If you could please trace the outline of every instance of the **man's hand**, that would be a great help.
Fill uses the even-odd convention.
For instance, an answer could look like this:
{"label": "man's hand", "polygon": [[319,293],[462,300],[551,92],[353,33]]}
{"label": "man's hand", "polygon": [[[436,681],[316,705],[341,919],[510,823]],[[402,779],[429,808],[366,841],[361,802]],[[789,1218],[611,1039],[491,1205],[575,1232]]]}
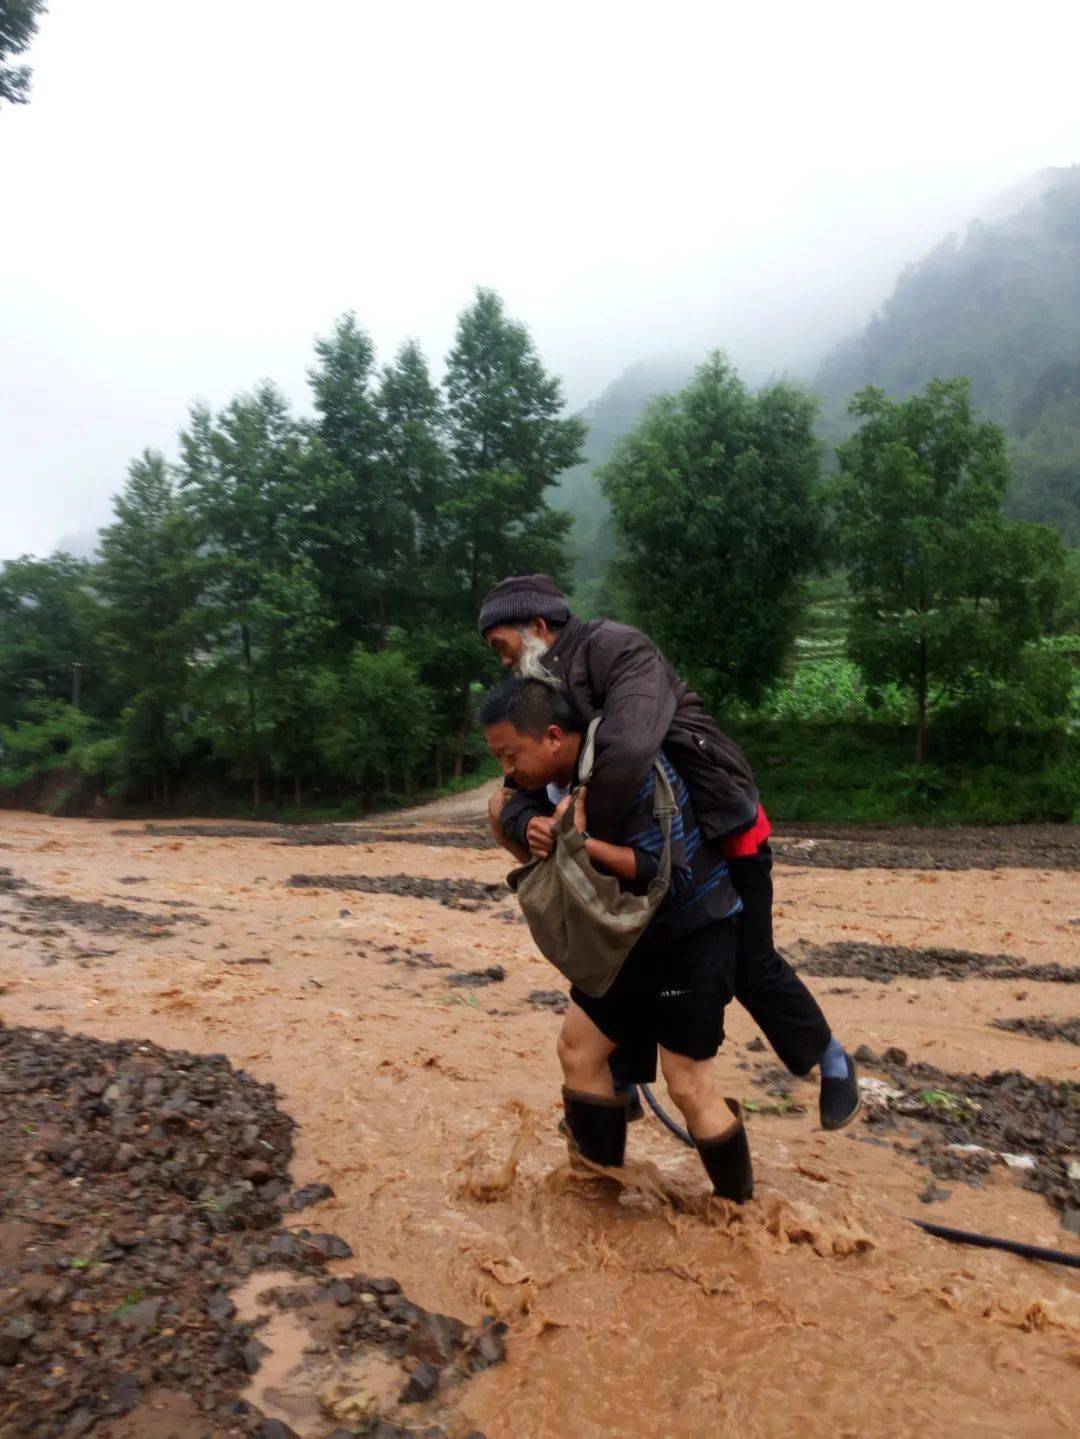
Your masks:
{"label": "man's hand", "polygon": [[511,791],[503,785],[493,791],[488,802],[488,812],[489,824],[493,827],[501,827],[500,822],[501,814],[511,795]]}
{"label": "man's hand", "polygon": [[526,828],[526,841],[532,854],[542,858],[549,856],[553,851],[555,843],[555,818],[537,816],[530,820]]}
{"label": "man's hand", "polygon": [[502,828],[501,821],[502,812],[511,796],[512,791],[502,785],[493,792],[488,801],[488,813],[489,829],[494,842],[508,852],[520,863],[527,863],[530,857],[529,853],[510,839]]}
{"label": "man's hand", "polygon": [[554,821],[559,821],[565,813],[568,807],[573,803],[573,826],[580,833],[586,830],[586,819],[585,804],[586,792],[584,786],[579,786],[572,796],[568,795],[557,806],[554,817]]}

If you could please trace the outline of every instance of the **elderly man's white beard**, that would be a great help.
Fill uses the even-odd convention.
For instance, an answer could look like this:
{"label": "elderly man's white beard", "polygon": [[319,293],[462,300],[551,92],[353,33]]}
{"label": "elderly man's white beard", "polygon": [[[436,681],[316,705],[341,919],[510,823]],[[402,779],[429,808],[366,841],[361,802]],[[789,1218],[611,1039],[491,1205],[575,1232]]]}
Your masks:
{"label": "elderly man's white beard", "polygon": [[523,647],[521,656],[515,667],[515,673],[518,677],[536,680],[558,687],[559,681],[545,666],[542,661],[547,652],[547,647],[540,636],[526,632],[523,636]]}

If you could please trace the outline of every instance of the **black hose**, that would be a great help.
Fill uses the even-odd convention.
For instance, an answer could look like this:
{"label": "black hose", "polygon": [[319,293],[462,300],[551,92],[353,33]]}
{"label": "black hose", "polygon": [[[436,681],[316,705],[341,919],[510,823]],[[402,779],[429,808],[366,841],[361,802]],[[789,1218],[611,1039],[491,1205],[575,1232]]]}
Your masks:
{"label": "black hose", "polygon": [[998,1249],[1024,1257],[1080,1268],[1080,1254],[1065,1252],[1012,1240],[995,1237],[975,1232],[952,1228],[912,1218],[912,1223],[931,1235],[954,1242],[980,1247]]}
{"label": "black hose", "polygon": [[690,1147],[694,1147],[694,1142],[688,1131],[676,1123],[666,1112],[655,1098],[648,1084],[641,1083],[639,1087],[653,1113],[672,1134],[684,1144]]}

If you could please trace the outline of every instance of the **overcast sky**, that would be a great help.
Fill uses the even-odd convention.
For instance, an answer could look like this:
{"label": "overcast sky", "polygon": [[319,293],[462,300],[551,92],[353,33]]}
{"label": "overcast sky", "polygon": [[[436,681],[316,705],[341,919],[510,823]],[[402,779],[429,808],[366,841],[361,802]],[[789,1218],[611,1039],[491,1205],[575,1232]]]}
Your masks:
{"label": "overcast sky", "polygon": [[29,59],[35,72],[30,105],[0,110],[0,554],[41,551],[105,521],[130,457],[149,444],[170,452],[193,397],[217,405],[267,375],[304,406],[312,339],[351,307],[387,357],[410,334],[438,361],[476,284],[497,287],[580,406],[637,358],[723,346],[748,370],[809,369],[825,345],[869,317],[905,263],[1035,169],[1080,161],[1076,7],[1062,3],[785,3],[469,0],[305,0],[53,0]]}

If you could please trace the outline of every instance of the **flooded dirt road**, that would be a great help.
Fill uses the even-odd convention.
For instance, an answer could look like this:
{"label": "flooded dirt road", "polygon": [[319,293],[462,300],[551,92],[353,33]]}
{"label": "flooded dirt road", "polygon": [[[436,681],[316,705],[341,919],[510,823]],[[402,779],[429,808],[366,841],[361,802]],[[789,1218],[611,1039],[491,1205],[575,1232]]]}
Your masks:
{"label": "flooded dirt road", "polygon": [[[1077,1252],[1069,1162],[1080,1176],[1080,1137],[1040,1132],[1038,1153],[1024,1150],[1024,1126],[1046,1125],[1033,1108],[992,1130],[1036,1170],[1002,1162],[987,1141],[977,1161],[941,1165],[973,1099],[919,1073],[984,1077],[998,1070],[1080,1087],[1080,1046],[1064,1041],[1080,1013],[1080,991],[1059,972],[1080,970],[1080,878],[1064,859],[1069,837],[1040,838],[1042,864],[1004,842],[957,869],[936,835],[932,868],[860,867],[848,834],[838,868],[807,847],[808,827],[778,849],[777,926],[783,948],[838,959],[810,981],[844,1043],[870,1051],[864,1074],[880,1085],[860,1123],[836,1136],[817,1129],[815,1085],[783,1078],[742,1010],[732,1008],[721,1062],[730,1093],[748,1101],[759,1196],[740,1212],[707,1197],[699,1164],[649,1119],[633,1126],[624,1184],[571,1174],[558,1133],[557,1014],[529,996],[560,987],[498,884],[507,866],[476,842],[482,795],[390,821],[291,835],[274,827],[103,823],[0,813],[0,1016],[7,1022],[223,1054],[276,1089],[297,1125],[294,1183],[329,1183],[336,1196],[295,1219],[343,1235],[357,1257],[330,1267],[395,1275],[414,1302],[476,1324],[489,1313],[507,1321],[508,1362],[476,1375],[460,1397],[460,1422],[496,1439],[761,1437],[1044,1436],[1076,1433],[1080,1406],[1080,1277],[1071,1270],[944,1244],[911,1227],[908,1215]],[[334,1428],[312,1412],[294,1426],[314,1437]],[[1058,1177],[1043,1190],[1022,1186],[1051,1161]],[[940,956],[993,956],[990,966]]]}

